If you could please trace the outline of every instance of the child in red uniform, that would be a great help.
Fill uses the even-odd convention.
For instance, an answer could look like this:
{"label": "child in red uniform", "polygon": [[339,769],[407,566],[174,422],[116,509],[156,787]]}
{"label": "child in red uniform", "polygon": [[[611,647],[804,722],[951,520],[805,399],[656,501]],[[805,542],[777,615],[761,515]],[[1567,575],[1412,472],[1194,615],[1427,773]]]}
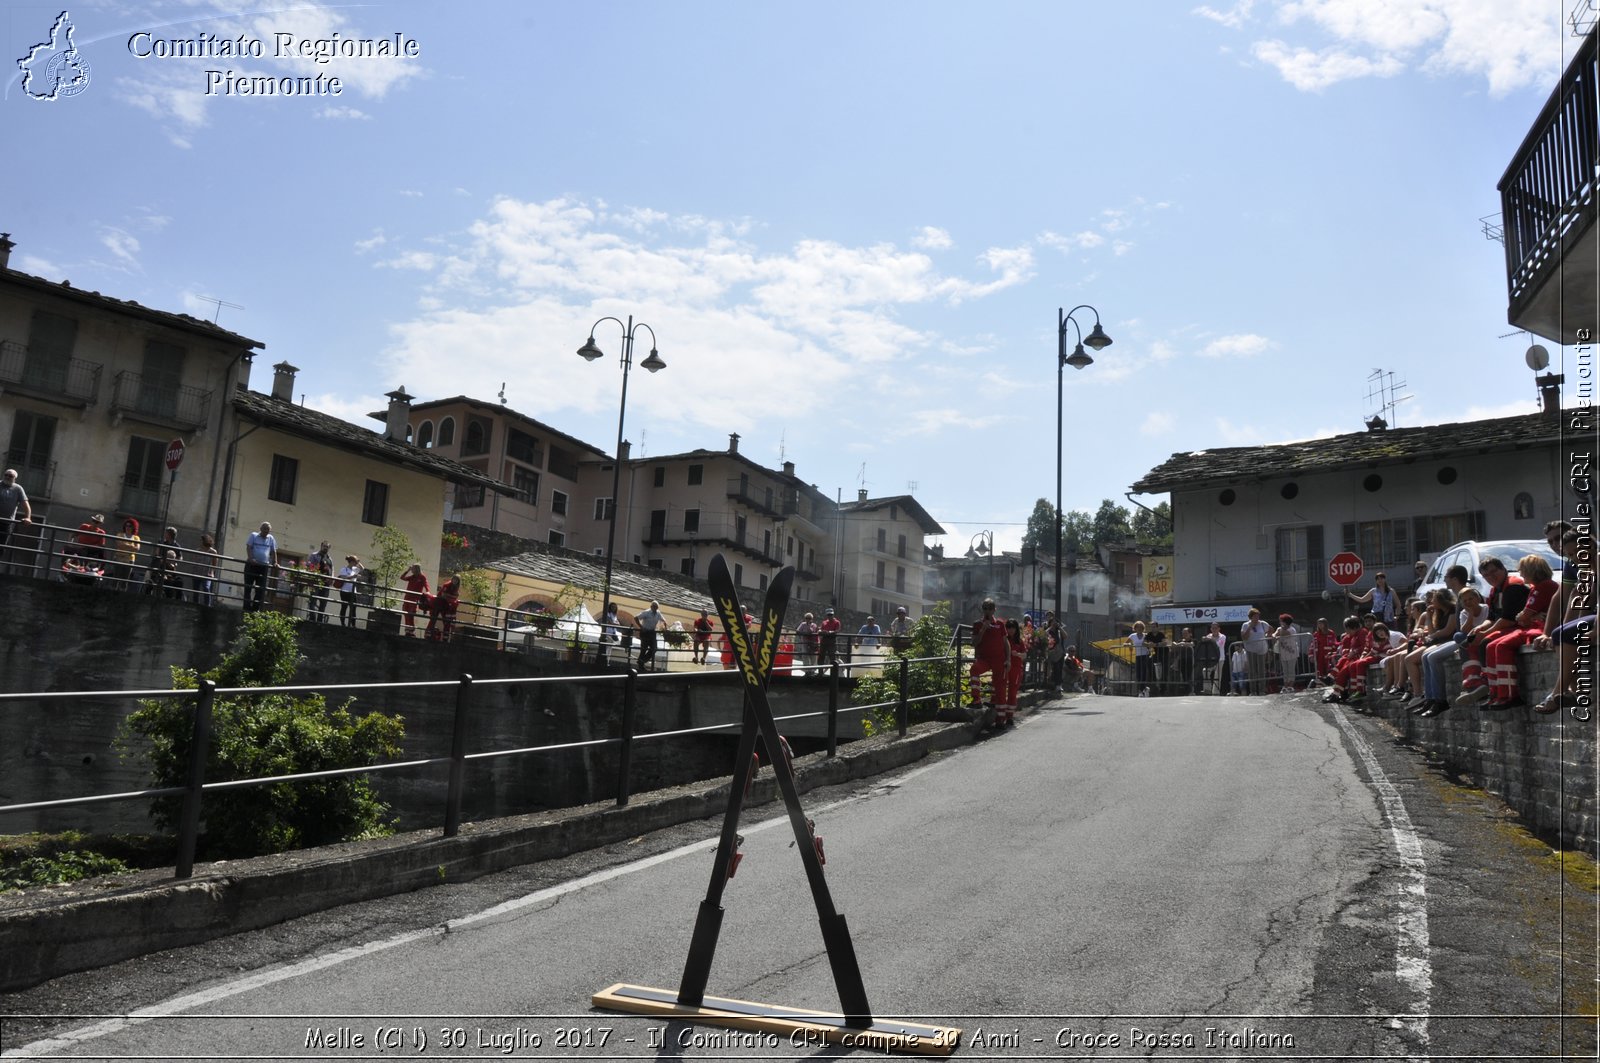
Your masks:
{"label": "child in red uniform", "polygon": [[1010,648],[1006,638],[1004,624],[995,617],[996,603],[991,599],[985,599],[982,604],[982,617],[972,625],[974,658],[970,668],[971,708],[981,708],[983,704],[979,676],[988,673],[995,688],[994,703],[999,703],[1005,682],[1003,675],[1009,667]]}
{"label": "child in red uniform", "polygon": [[1358,617],[1350,616],[1344,622],[1345,634],[1339,643],[1340,648],[1332,669],[1333,686],[1323,700],[1327,702],[1344,701],[1351,690],[1365,694],[1365,670],[1373,655],[1373,634],[1362,625]]}
{"label": "child in red uniform", "polygon": [[1319,683],[1331,682],[1331,672],[1339,647],[1339,637],[1331,628],[1325,618],[1319,618],[1311,639],[1311,647],[1314,658],[1314,680]]}
{"label": "child in red uniform", "polygon": [[1516,662],[1517,651],[1543,633],[1547,611],[1559,588],[1549,563],[1538,554],[1529,554],[1519,560],[1518,573],[1523,583],[1529,588],[1526,603],[1512,619],[1513,627],[1487,642],[1484,651],[1490,701],[1482,707],[1489,710],[1502,710],[1527,707],[1519,689]]}
{"label": "child in red uniform", "polygon": [[1018,704],[1020,685],[1024,669],[1027,651],[1018,622],[1014,620],[1006,620],[1004,624],[1009,655],[1009,663],[1002,674],[997,677],[996,708],[996,725],[1000,727],[1014,727],[1014,715]]}

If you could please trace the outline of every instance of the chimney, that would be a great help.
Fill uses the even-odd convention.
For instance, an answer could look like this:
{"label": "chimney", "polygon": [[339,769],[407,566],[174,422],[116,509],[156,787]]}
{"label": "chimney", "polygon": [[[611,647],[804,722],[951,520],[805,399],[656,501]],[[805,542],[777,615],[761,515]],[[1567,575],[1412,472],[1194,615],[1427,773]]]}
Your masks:
{"label": "chimney", "polygon": [[785,461],[782,467],[785,475],[792,478],[795,473],[795,463],[792,461]]}
{"label": "chimney", "polygon": [[740,437],[738,433],[730,433],[729,440],[729,453],[734,454],[738,453],[738,445]]}
{"label": "chimney", "polygon": [[619,444],[618,453],[619,464],[626,465],[630,458],[631,452],[631,441],[624,440]]}
{"label": "chimney", "polygon": [[864,488],[858,488],[858,502],[865,502],[868,498],[868,491]]}
{"label": "chimney", "polygon": [[9,259],[11,251],[15,247],[15,243],[10,239],[10,233],[0,233],[0,269],[9,269]]}
{"label": "chimney", "polygon": [[274,399],[286,402],[292,402],[295,382],[298,368],[284,360],[273,367],[275,372],[271,394]]}
{"label": "chimney", "polygon": [[390,401],[386,415],[385,430],[386,438],[403,443],[407,442],[407,433],[412,396],[406,393],[402,386],[396,390],[386,394]]}
{"label": "chimney", "polygon": [[1548,417],[1554,417],[1559,415],[1561,408],[1561,385],[1564,380],[1564,376],[1547,372],[1545,375],[1535,377],[1535,382],[1539,389],[1541,407],[1544,414]]}

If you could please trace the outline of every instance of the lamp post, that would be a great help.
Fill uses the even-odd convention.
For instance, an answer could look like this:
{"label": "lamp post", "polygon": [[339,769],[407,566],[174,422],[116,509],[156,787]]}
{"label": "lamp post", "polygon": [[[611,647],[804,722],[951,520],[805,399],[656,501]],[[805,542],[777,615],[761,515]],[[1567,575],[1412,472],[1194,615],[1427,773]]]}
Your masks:
{"label": "lamp post", "polygon": [[985,596],[992,597],[994,593],[993,578],[993,531],[985,530],[974,534],[969,543],[969,547],[964,556],[969,560],[973,560],[980,556],[988,556],[988,569],[986,585],[984,592]]}
{"label": "lamp post", "polygon": [[[1068,313],[1058,309],[1058,379],[1056,532],[1054,548],[1055,590],[1055,614],[1058,624],[1066,624],[1062,606],[1062,571],[1061,564],[1063,529],[1062,495],[1063,463],[1063,370],[1068,364],[1080,370],[1092,364],[1094,359],[1084,350],[1085,344],[1097,352],[1112,344],[1112,339],[1102,330],[1097,309],[1086,304],[1081,304]],[[1080,327],[1074,316],[1079,310],[1088,310],[1094,314],[1095,321],[1087,340],[1083,338]],[[1069,322],[1078,338],[1075,348],[1068,354],[1065,341]]]}
{"label": "lamp post", "polygon": [[591,363],[604,354],[597,345],[594,334],[595,327],[607,320],[614,322],[623,328],[623,342],[621,356],[621,366],[623,375],[619,413],[607,547],[601,602],[602,610],[610,600],[610,587],[613,572],[618,503],[625,417],[628,375],[631,368],[634,342],[637,331],[641,329],[650,332],[652,345],[649,354],[640,364],[652,374],[667,366],[656,349],[656,339],[652,328],[643,322],[635,323],[631,314],[626,323],[615,317],[609,316],[597,320],[591,328],[589,338],[577,353]]}

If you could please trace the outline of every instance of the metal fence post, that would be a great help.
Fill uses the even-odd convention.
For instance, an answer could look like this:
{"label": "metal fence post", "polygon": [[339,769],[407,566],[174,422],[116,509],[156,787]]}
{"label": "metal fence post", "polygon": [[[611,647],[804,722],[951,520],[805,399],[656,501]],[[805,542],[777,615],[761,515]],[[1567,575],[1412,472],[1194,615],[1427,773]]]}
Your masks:
{"label": "metal fence post", "polygon": [[961,678],[962,656],[962,627],[958,624],[956,628],[953,647],[953,680],[952,687],[954,699],[954,708],[958,710],[962,707],[962,689]]}
{"label": "metal fence post", "polygon": [[638,673],[634,667],[629,666],[625,680],[618,774],[617,806],[627,806],[630,795],[631,753],[636,722],[637,704],[636,682]]}
{"label": "metal fence post", "polygon": [[840,665],[835,661],[830,667],[828,690],[827,745],[826,756],[830,758],[836,756],[838,739],[838,714],[840,698]]}
{"label": "metal fence post", "polygon": [[899,736],[903,738],[907,735],[909,719],[908,690],[908,659],[902,656],[899,661],[898,694],[898,703],[896,709],[896,717]]}
{"label": "metal fence post", "polygon": [[196,852],[206,763],[208,759],[212,725],[212,715],[216,684],[210,680],[201,680],[196,694],[189,764],[188,791],[184,798],[179,827],[178,848],[174,878],[183,879],[191,878]]}
{"label": "metal fence post", "polygon": [[455,837],[459,830],[464,784],[467,721],[473,677],[464,672],[460,677],[453,721],[451,756],[447,794],[447,803],[443,833],[444,837]]}

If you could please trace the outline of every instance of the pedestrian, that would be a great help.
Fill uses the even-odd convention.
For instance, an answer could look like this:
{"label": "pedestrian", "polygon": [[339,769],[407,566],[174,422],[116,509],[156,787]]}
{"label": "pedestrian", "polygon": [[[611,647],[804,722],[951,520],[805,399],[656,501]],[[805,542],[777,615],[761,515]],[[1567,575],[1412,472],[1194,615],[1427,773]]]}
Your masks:
{"label": "pedestrian", "polygon": [[1207,634],[1203,636],[1198,648],[1200,669],[1203,676],[1214,680],[1213,694],[1219,696],[1230,693],[1228,677],[1230,666],[1226,636],[1220,622],[1213,621]]}
{"label": "pedestrian", "polygon": [[829,606],[825,611],[824,619],[819,626],[821,638],[820,652],[818,664],[831,664],[837,660],[837,640],[842,624],[835,615],[835,610]]}
{"label": "pedestrian", "polygon": [[[146,579],[146,594],[159,593],[166,597],[182,600],[186,580],[182,577],[184,552],[179,543],[177,529],[169,526],[165,528],[160,542],[156,545],[151,570]],[[169,553],[176,564],[169,568],[165,565]],[[162,571],[159,579],[155,574],[158,566]]]}
{"label": "pedestrian", "polygon": [[995,616],[996,604],[993,599],[985,598],[982,603],[980,617],[972,626],[972,641],[974,656],[969,672],[970,708],[981,709],[986,704],[982,698],[980,676],[989,673],[994,690],[990,704],[998,706],[1006,681],[1002,674],[1009,666],[1010,647],[1007,641],[1005,624]]}
{"label": "pedestrian", "polygon": [[1241,628],[1241,636],[1247,657],[1250,693],[1259,695],[1265,693],[1266,686],[1269,626],[1261,619],[1260,609],[1250,608],[1248,618]]}
{"label": "pedestrian", "polygon": [[1278,627],[1272,632],[1273,644],[1278,654],[1281,680],[1281,693],[1290,694],[1295,692],[1300,652],[1300,634],[1291,614],[1280,614]]}
{"label": "pedestrian", "polygon": [[1149,697],[1153,671],[1152,653],[1146,637],[1146,630],[1143,621],[1135,621],[1129,635],[1125,637],[1124,642],[1132,651],[1134,659],[1135,684],[1136,696],[1143,698]]}
{"label": "pedestrian", "polygon": [[902,606],[896,608],[896,615],[890,622],[886,632],[889,637],[891,650],[896,653],[903,653],[910,649],[911,641],[912,623],[909,618],[906,607]]}
{"label": "pedestrian", "polygon": [[331,545],[327,540],[322,540],[317,550],[309,555],[304,565],[311,581],[307,615],[313,622],[326,623],[329,600],[334,573]]}
{"label": "pedestrian", "polygon": [[799,652],[803,664],[820,664],[820,627],[815,621],[813,612],[806,612],[796,630]]}
{"label": "pedestrian", "polygon": [[258,611],[264,606],[268,583],[278,566],[277,545],[269,522],[263,521],[256,532],[252,533],[246,540],[244,574],[244,612]]}
{"label": "pedestrian", "polygon": [[139,532],[140,526],[136,518],[128,517],[122,523],[120,532],[116,537],[113,547],[113,556],[115,563],[111,576],[120,589],[125,591],[136,589],[141,543]]}
{"label": "pedestrian", "polygon": [[1229,691],[1229,696],[1242,695],[1249,693],[1248,655],[1244,649],[1243,643],[1235,644],[1230,659],[1231,687]]}
{"label": "pedestrian", "polygon": [[1346,597],[1356,605],[1370,605],[1372,614],[1392,629],[1397,613],[1397,597],[1394,591],[1389,587],[1386,574],[1378,571],[1374,576],[1374,586],[1363,594],[1356,595],[1347,590]]}
{"label": "pedestrian", "polygon": [[659,602],[651,600],[648,609],[635,616],[635,625],[639,630],[640,647],[637,662],[637,669],[641,671],[654,669],[658,646],[658,630],[665,624],[665,619],[659,608]]}
{"label": "pedestrian", "polygon": [[693,622],[693,661],[702,665],[707,663],[709,643],[714,626],[706,609],[701,609],[699,618]]}
{"label": "pedestrian", "polygon": [[92,562],[103,563],[106,559],[106,539],[105,518],[102,514],[96,513],[89,516],[78,528],[73,541],[73,552],[79,557]]}
{"label": "pedestrian", "polygon": [[11,539],[16,525],[31,523],[32,516],[31,507],[26,492],[18,482],[18,475],[15,469],[7,468],[0,475],[0,571],[9,571],[8,555]]}
{"label": "pedestrian", "polygon": [[610,646],[621,643],[620,631],[621,627],[618,607],[612,600],[604,603],[599,623],[600,629],[596,652],[596,664],[602,667],[608,666]]}
{"label": "pedestrian", "polygon": [[461,578],[458,573],[442,581],[429,607],[430,618],[425,634],[429,640],[449,642],[452,636],[454,622],[459,604]]}
{"label": "pedestrian", "polygon": [[407,588],[402,602],[402,610],[406,637],[415,637],[415,615],[418,609],[428,612],[431,599],[431,588],[429,582],[420,565],[414,563],[401,574],[401,580]]}
{"label": "pedestrian", "polygon": [[857,648],[875,654],[877,650],[882,630],[876,621],[874,616],[869,615],[863,625],[858,629],[856,644]]}
{"label": "pedestrian", "polygon": [[1015,726],[1015,717],[1020,694],[1020,686],[1024,670],[1027,650],[1023,640],[1021,626],[1018,621],[1009,619],[1004,622],[1009,661],[1002,676],[1001,690],[996,693],[996,728],[1010,728]]}
{"label": "pedestrian", "polygon": [[214,605],[216,598],[215,592],[219,571],[220,553],[216,550],[214,537],[209,532],[201,534],[199,550],[192,552],[194,569],[193,580],[196,601],[205,605]]}
{"label": "pedestrian", "polygon": [[355,627],[358,585],[364,569],[357,555],[351,554],[345,557],[345,563],[339,571],[337,579],[341,603],[340,610],[340,624],[346,627]]}

